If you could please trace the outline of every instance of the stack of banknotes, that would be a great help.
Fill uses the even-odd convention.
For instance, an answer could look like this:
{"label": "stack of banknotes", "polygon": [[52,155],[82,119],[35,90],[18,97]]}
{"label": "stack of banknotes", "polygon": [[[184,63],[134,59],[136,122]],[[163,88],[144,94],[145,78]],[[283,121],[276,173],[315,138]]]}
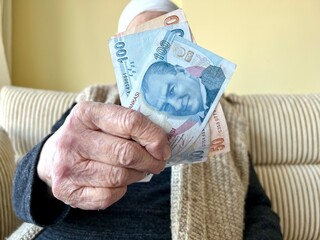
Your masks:
{"label": "stack of banknotes", "polygon": [[[201,162],[213,157],[230,151],[229,133],[224,114],[219,101],[236,67],[235,64],[197,45],[194,40],[188,22],[182,9],[179,9],[144,23],[128,31],[117,34],[109,39],[109,47],[113,64],[122,105],[140,112],[162,127],[166,131],[172,151],[172,156],[167,163],[168,167],[176,164]],[[177,72],[175,76],[171,74]]]}

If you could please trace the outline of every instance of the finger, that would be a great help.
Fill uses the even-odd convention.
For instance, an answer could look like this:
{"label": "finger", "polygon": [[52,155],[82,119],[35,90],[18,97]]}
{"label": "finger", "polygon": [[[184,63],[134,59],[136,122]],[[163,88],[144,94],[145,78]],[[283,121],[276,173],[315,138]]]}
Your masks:
{"label": "finger", "polygon": [[114,203],[121,199],[127,191],[127,187],[109,188],[98,188],[86,187],[79,191],[80,199],[79,197],[80,201],[78,201],[78,208],[80,208],[86,210],[100,210],[105,209],[112,205]]}
{"label": "finger", "polygon": [[90,159],[118,167],[124,167],[134,169],[141,172],[148,172],[156,174],[160,173],[165,168],[165,161],[159,161],[152,156],[140,145],[134,141],[125,139],[97,131],[86,131],[81,133],[81,135],[72,134],[68,134],[68,136],[61,136],[59,143],[67,149],[72,149],[75,153],[79,154],[82,159]]}
{"label": "finger", "polygon": [[79,208],[85,210],[98,210],[105,209],[123,197],[127,189],[126,187],[110,188],[85,187],[80,187],[72,191],[69,191],[68,194],[61,195],[60,192],[53,192],[55,197],[60,200],[69,205],[75,208]]}
{"label": "finger", "polygon": [[131,169],[109,165],[94,161],[87,160],[81,162],[74,166],[70,170],[70,175],[69,179],[76,185],[80,186],[95,187],[117,187],[126,186],[135,182],[139,181],[145,177],[147,173],[138,171]]}
{"label": "finger", "polygon": [[99,129],[107,133],[127,139],[133,139],[146,148],[149,153],[157,159],[164,160],[169,159],[171,153],[166,134],[162,128],[140,113],[136,111],[116,105],[111,104],[107,104],[87,102],[82,103],[77,105],[74,112],[76,118],[80,119],[84,125],[95,130]]}
{"label": "finger", "polygon": [[[106,134],[102,132],[90,130],[86,129],[82,131],[72,131],[68,126],[64,125],[64,127],[59,129],[54,136],[58,139],[56,141],[57,146],[55,166],[59,169],[64,165],[69,168],[65,172],[73,168],[73,166],[84,160],[92,160],[119,167],[124,167],[134,169],[141,172],[148,172],[156,174],[160,173],[165,168],[165,161],[160,161],[151,156],[141,145],[133,141]],[[68,158],[68,162],[64,160]]]}

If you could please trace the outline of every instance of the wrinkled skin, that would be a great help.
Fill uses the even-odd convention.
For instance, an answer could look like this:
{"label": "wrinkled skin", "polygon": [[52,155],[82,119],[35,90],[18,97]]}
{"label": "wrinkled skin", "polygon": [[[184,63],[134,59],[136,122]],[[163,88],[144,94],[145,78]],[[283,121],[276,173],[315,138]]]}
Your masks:
{"label": "wrinkled skin", "polygon": [[[49,186],[49,191],[56,198],[73,207],[88,210],[94,210],[105,209],[123,197],[129,184],[136,182],[144,178],[147,173],[159,174],[165,167],[165,160],[169,159],[171,153],[165,132],[161,128],[139,113],[117,105],[88,102],[84,102],[76,105],[61,128],[46,141],[42,150],[37,168],[38,176]],[[130,23],[127,29],[131,29],[144,22],[164,14],[164,12],[147,11],[136,16]]]}
{"label": "wrinkled skin", "polygon": [[[105,209],[120,199],[125,193],[128,185],[144,178],[147,172],[158,174],[164,169],[165,161],[170,158],[170,149],[166,135],[162,129],[140,113],[117,105],[89,102],[84,102],[76,105],[60,129],[49,138],[44,145],[41,153],[37,170],[38,175],[48,186],[50,194],[73,207],[88,210],[94,210]],[[260,189],[251,196],[251,201],[258,197],[252,204],[254,211],[261,210],[263,219],[271,214],[268,210],[270,202],[257,180],[251,188]],[[132,27],[158,15],[154,13],[145,12],[137,16],[132,22]],[[259,225],[267,226],[266,219],[259,223],[259,216],[253,220],[258,220],[256,224],[250,224],[246,237],[257,236],[254,229],[259,229]],[[277,235],[278,228],[274,225],[279,218],[275,215],[271,219],[271,234]],[[246,213],[252,219],[252,213]],[[256,178],[255,172],[253,171],[254,177]]]}
{"label": "wrinkled skin", "polygon": [[83,102],[75,106],[60,129],[49,138],[43,147],[37,169],[39,177],[48,185],[54,197],[73,207],[88,210],[95,210],[104,209],[120,199],[125,193],[128,185],[144,178],[147,173],[159,174],[164,169],[166,161],[170,156],[170,149],[166,135],[162,128],[152,122],[140,113],[117,105],[92,102]]}

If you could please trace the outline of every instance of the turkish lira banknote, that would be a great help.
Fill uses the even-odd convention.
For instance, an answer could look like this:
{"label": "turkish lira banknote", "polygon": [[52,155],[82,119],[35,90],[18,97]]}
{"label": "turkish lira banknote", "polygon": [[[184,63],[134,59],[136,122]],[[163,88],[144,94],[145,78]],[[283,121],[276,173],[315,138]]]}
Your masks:
{"label": "turkish lira banknote", "polygon": [[[191,42],[192,38],[191,32],[182,10],[180,10],[164,15],[157,19],[149,22],[134,30],[140,33],[125,32],[111,38],[109,44],[111,54],[116,74],[117,81],[121,99],[123,105],[142,112],[155,122],[161,126],[167,131],[173,151],[172,157],[168,163],[168,166],[180,163],[192,163],[206,160],[209,155],[217,154],[226,152],[230,150],[228,131],[221,106],[218,102],[235,68],[235,64],[228,61],[198,46]],[[142,77],[145,73],[148,66],[157,61],[162,61],[181,66],[189,71],[200,78],[199,71],[213,67],[207,74],[206,81],[210,80],[209,74],[215,74],[217,78],[222,76],[223,80],[218,84],[214,84],[210,87],[216,90],[214,93],[215,97],[210,104],[209,109],[200,117],[194,114],[187,116],[169,116],[147,105],[142,96],[141,85]],[[204,86],[201,93],[205,94]],[[164,44],[166,41],[169,45]],[[147,30],[155,29],[151,31]]]}
{"label": "turkish lira banknote", "polygon": [[137,34],[121,35],[121,34],[117,37],[112,38],[109,42],[110,50],[113,62],[114,69],[117,80],[121,103],[125,102],[136,83],[136,80],[139,75],[146,60],[150,54],[149,50],[152,47],[154,40],[160,32],[164,29],[168,31],[173,32],[187,39],[191,39],[191,33],[187,22],[182,22],[180,23],[166,26],[162,28],[157,28],[152,30],[148,30],[148,35],[144,32],[136,33],[143,38],[138,39],[132,38]]}
{"label": "turkish lira banknote", "polygon": [[[204,133],[211,136],[211,144],[212,142],[211,152],[216,154],[223,153],[230,151],[229,140],[229,134],[227,125],[225,117],[220,103],[219,102],[214,112],[214,118],[210,119],[208,124],[209,126],[204,129]],[[143,23],[139,25],[134,28],[118,34],[116,36],[122,35],[126,35],[145,31],[170,25],[187,22],[187,19],[182,9],[178,9]],[[191,33],[192,41],[195,42],[195,40]],[[119,87],[120,92],[123,92],[123,88]],[[185,38],[188,39],[188,35],[185,35]],[[189,157],[187,161],[190,162],[190,158]],[[198,146],[192,145],[196,148]]]}
{"label": "turkish lira banknote", "polygon": [[187,19],[182,9],[178,9],[168,13],[152,19],[134,27],[127,30],[123,32],[119,33],[111,38],[118,37],[121,35],[127,35],[131,34],[150,30],[167,26],[187,22]]}
{"label": "turkish lira banknote", "polygon": [[[136,81],[131,90],[126,101],[121,104],[127,107],[139,111],[146,115],[154,122],[162,126],[168,134],[172,149],[173,156],[180,154],[195,143],[201,132],[205,128],[225,89],[236,67],[233,63],[201,47],[182,37],[174,31],[171,31],[165,28],[142,32],[121,37],[110,42],[111,47],[117,44],[125,45],[132,56],[144,56],[143,62],[136,77]],[[175,76],[181,75],[181,80],[171,79],[169,82],[170,75],[164,72],[168,68],[175,68],[180,73]],[[145,48],[144,43],[146,39],[149,39],[149,35],[152,36],[152,44]],[[180,99],[171,97],[172,95],[178,96],[178,91],[184,91],[184,93],[179,95]],[[129,47],[132,42],[137,43],[133,49]],[[153,73],[154,69],[161,69],[161,72]],[[112,62],[119,61],[116,56]],[[195,106],[197,101],[202,103]]]}

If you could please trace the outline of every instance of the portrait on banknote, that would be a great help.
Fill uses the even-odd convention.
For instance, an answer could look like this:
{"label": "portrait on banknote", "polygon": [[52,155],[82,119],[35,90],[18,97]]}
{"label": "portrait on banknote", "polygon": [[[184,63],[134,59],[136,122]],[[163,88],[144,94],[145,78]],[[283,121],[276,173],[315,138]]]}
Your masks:
{"label": "portrait on banknote", "polygon": [[225,79],[224,74],[220,67],[210,65],[206,68],[195,66],[185,68],[179,65],[174,65],[168,62],[162,61],[152,63],[145,73],[142,82],[141,88],[143,95],[144,101],[157,111],[177,118],[184,117],[189,117],[202,122],[206,115],[212,103],[220,89]]}

